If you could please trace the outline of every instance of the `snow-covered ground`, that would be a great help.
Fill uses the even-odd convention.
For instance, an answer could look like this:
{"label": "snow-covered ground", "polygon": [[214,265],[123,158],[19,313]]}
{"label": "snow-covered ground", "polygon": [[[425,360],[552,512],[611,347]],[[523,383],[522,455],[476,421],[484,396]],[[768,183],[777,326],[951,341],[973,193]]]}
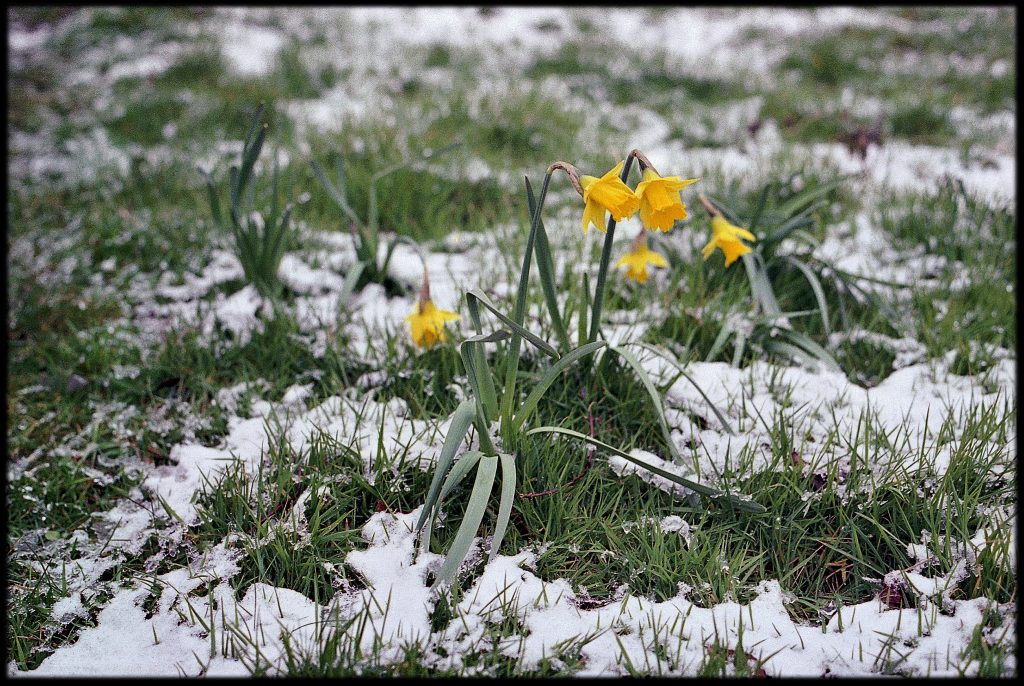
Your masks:
{"label": "snow-covered ground", "polygon": [[[1015,504],[1008,504],[954,551],[954,571],[938,575],[921,549],[912,548],[913,570],[889,570],[885,583],[904,584],[917,605],[893,609],[881,597],[838,609],[819,625],[794,622],[786,606],[793,600],[775,579],[763,579],[752,600],[702,607],[690,601],[684,584],[677,596],[659,603],[619,587],[614,600],[597,608],[580,602],[586,593],[565,579],[542,580],[536,571],[537,545],[483,564],[444,627],[431,626],[437,596],[425,581],[443,557],[417,548],[412,528],[419,512],[377,512],[361,529],[367,546],[336,561],[357,571],[364,587],[342,589],[325,605],[289,589],[256,582],[237,594],[231,585],[245,553],[236,536],[194,553],[187,568],[124,581],[79,635],[26,673],[9,663],[9,675],[248,675],[253,669],[282,670],[287,646],[314,646],[338,631],[381,665],[401,663],[414,643],[425,666],[485,672],[460,663],[493,624],[513,623],[499,650],[529,671],[566,654],[579,655],[577,675],[694,674],[714,642],[744,652],[770,676],[872,675],[895,663],[905,675],[949,675],[962,669],[961,655],[993,603],[985,598],[956,598],[951,589],[976,571],[980,552],[1015,535]],[[264,76],[288,41],[324,38],[306,59],[343,65],[353,75],[315,99],[286,104],[300,132],[330,129],[383,103],[380,117],[394,117],[388,93],[409,67],[389,57],[398,47],[442,45],[493,54],[475,67],[476,97],[510,86],[508,75],[581,33],[581,19],[614,44],[659,44],[683,72],[731,78],[738,72],[760,84],[774,77],[788,36],[823,34],[850,26],[912,32],[946,30],[946,22],[914,22],[866,9],[669,9],[656,17],[625,9],[596,12],[548,8],[364,8],[351,10],[306,8],[292,11],[221,9],[205,20],[233,70],[246,77]],[[974,408],[1015,404],[1016,360],[1012,350],[988,351],[996,361],[986,374],[966,378],[950,371],[957,353],[929,360],[911,331],[902,339],[850,331],[834,340],[869,340],[896,353],[893,373],[872,389],[861,388],[841,373],[757,362],[741,370],[723,363],[692,363],[688,373],[739,432],[733,436],[707,412],[707,400],[683,377],[665,392],[672,438],[691,466],[666,465],[690,476],[716,474],[744,448],[754,456],[753,471],[770,468],[770,429],[760,420],[785,412],[801,439],[793,449],[830,463],[850,461],[851,446],[825,440],[830,434],[851,435],[866,420],[876,431],[905,437],[876,470],[932,454],[935,477],[943,475],[957,443],[940,440],[940,430],[962,432]],[[155,531],[166,548],[183,542],[197,519],[197,496],[237,464],[253,479],[270,443],[281,434],[298,455],[318,434],[327,434],[363,456],[363,476],[373,482],[375,456],[399,446],[420,469],[431,469],[451,420],[414,419],[403,400],[378,401],[371,377],[342,395],[313,400],[308,386],[296,382],[277,403],[266,401],[259,383],[222,391],[229,432],[213,447],[188,439],[172,449],[168,466],[135,462],[142,484],[91,524],[105,539],[79,531],[72,558],[58,571],[43,556],[32,562],[41,574],[64,574],[67,593],[51,610],[55,626],[89,618],[91,589],[126,556],[139,555]],[[996,205],[1015,203],[1016,175],[1013,148],[993,149],[983,164],[948,148],[893,141],[860,159],[839,143],[785,144],[771,121],[741,145],[692,149],[671,138],[665,117],[645,108],[604,104],[591,117],[623,122],[621,149],[640,147],[662,167],[755,188],[781,169],[849,173],[854,191],[870,198],[897,191],[928,193],[948,176],[962,180],[967,193]],[[396,333],[401,337],[414,295],[391,296],[373,284],[347,299],[343,275],[356,259],[352,235],[302,227],[308,248],[285,255],[279,275],[295,295],[290,304],[309,349],[323,356],[330,336],[345,336],[356,355],[368,359]],[[197,327],[212,346],[243,343],[273,315],[273,306],[248,285],[226,295],[217,287],[243,278],[242,266],[231,252],[215,246],[182,280],[169,271],[123,284],[125,309],[117,324],[152,342],[183,327]],[[500,295],[517,279],[502,252],[513,226],[498,226],[488,234],[452,237],[422,254],[399,244],[388,275],[416,292],[426,262],[436,305],[465,313],[462,292],[478,286]],[[41,134],[10,133],[9,171],[13,185],[93,182],[102,175],[126,176],[135,152],[113,144],[103,126],[58,144],[45,125]],[[832,228],[816,254],[851,272],[926,289],[941,257],[898,253],[880,235],[878,211],[863,208],[847,225]],[[126,40],[114,55],[83,53],[79,72],[63,75],[69,84],[156,75],[172,64],[182,45],[140,46]],[[600,237],[578,241],[575,209],[559,208],[557,192],[548,226],[560,271],[575,269]],[[54,28],[10,29],[12,61],[38,59]],[[615,340],[637,340],[664,312],[608,312]],[[9,261],[24,270],[48,264],[46,247],[21,238],[11,243]],[[757,101],[730,104],[717,119],[729,132],[743,131],[761,107]],[[695,255],[706,237],[687,227],[665,237],[681,254]],[[305,528],[305,491],[277,518],[281,527]],[[615,473],[671,489],[663,479],[613,459]],[[8,465],[8,480],[31,476],[41,456],[33,455]],[[685,536],[691,525],[675,517],[640,523]],[[674,378],[670,366],[649,354],[643,366],[661,382]],[[749,30],[767,26],[777,35],[771,44],[743,45]],[[178,154],[168,142],[140,152],[151,161]],[[131,408],[101,407],[93,420],[109,423]],[[1015,121],[1003,118],[986,123],[1015,141]],[[617,234],[624,244],[640,227],[633,218]],[[436,67],[423,78],[446,82],[455,77]],[[477,159],[475,175],[503,175]],[[1015,645],[1012,620],[998,631]],[[97,113],[123,105],[108,100],[96,104]],[[158,551],[144,566],[155,570],[164,553]],[[235,402],[243,393],[252,400],[241,410]],[[468,566],[479,564],[480,539]]]}

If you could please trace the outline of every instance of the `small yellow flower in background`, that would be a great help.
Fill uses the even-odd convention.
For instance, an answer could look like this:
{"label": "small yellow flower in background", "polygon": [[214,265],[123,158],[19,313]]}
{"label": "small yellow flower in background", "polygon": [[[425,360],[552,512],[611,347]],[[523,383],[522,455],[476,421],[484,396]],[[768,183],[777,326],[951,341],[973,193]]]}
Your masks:
{"label": "small yellow flower in background", "polygon": [[424,282],[420,292],[418,301],[413,311],[405,320],[410,324],[412,342],[416,345],[425,348],[446,340],[445,329],[445,322],[460,320],[457,313],[442,309],[436,307],[430,298],[429,281],[426,272],[424,272]]}
{"label": "small yellow flower in background", "polygon": [[718,214],[712,217],[712,238],[703,249],[703,256],[706,261],[716,247],[721,248],[725,256],[725,267],[729,266],[742,255],[753,251],[749,246],[741,242],[741,238],[753,241],[757,240],[754,234],[747,230],[732,224]]}
{"label": "small yellow flower in background", "polygon": [[583,174],[580,179],[585,205],[582,222],[584,232],[587,233],[591,223],[603,232],[606,231],[605,212],[609,211],[617,222],[637,212],[640,204],[639,200],[632,190],[621,180],[620,175],[624,165],[622,161],[600,178]]}
{"label": "small yellow flower in background", "polygon": [[684,219],[688,216],[686,207],[678,192],[700,179],[683,179],[677,176],[662,177],[653,169],[649,167],[644,170],[642,181],[637,185],[636,194],[640,201],[639,209],[641,220],[645,228],[668,232],[676,220]]}
{"label": "small yellow flower in background", "polygon": [[645,232],[642,230],[633,241],[631,250],[617,261],[616,267],[625,267],[627,277],[641,284],[647,282],[649,275],[647,269],[648,265],[661,268],[667,267],[668,263],[664,256],[659,253],[649,249]]}

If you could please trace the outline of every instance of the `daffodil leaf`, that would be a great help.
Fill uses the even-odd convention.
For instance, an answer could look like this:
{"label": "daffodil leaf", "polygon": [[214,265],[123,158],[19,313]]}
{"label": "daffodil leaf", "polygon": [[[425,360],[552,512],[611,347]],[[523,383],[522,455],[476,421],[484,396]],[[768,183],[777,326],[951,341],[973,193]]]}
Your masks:
{"label": "daffodil leaf", "polygon": [[355,290],[356,286],[366,267],[365,263],[361,262],[356,262],[349,270],[345,277],[342,288],[339,294],[339,301],[346,302],[350,299]]}
{"label": "daffodil leaf", "polygon": [[511,424],[513,430],[518,430],[536,407],[545,392],[559,377],[566,368],[580,359],[596,351],[607,344],[603,341],[598,341],[578,347],[557,360],[552,366],[536,384],[531,391],[514,417]]}
{"label": "daffodil leaf", "polygon": [[785,203],[778,207],[778,212],[785,217],[790,217],[796,214],[816,200],[823,197],[840,186],[844,179],[838,179],[827,183],[804,190]]}
{"label": "daffodil leaf", "polygon": [[237,205],[241,196],[245,189],[257,158],[258,158],[265,140],[268,125],[258,126],[264,109],[262,105],[253,120],[243,148],[242,160],[232,190],[232,204]]}
{"label": "daffodil leaf", "polygon": [[[552,320],[552,325],[564,351],[571,348],[567,332],[560,312],[554,284],[554,270],[549,241],[542,219],[538,218],[537,233],[535,247],[539,275],[546,304]],[[536,201],[530,181],[526,177],[525,182],[530,217],[535,213]]]}
{"label": "daffodil leaf", "polygon": [[819,207],[814,205],[805,212],[786,221],[773,231],[767,234],[759,243],[759,249],[762,254],[770,257],[774,255],[775,250],[782,241],[804,228],[813,224],[814,220],[808,215]]}
{"label": "daffodil leaf", "polygon": [[204,181],[207,191],[213,219],[218,226],[222,226],[223,222],[219,199],[211,178],[207,171],[200,167],[197,168]]}
{"label": "daffodil leaf", "polygon": [[[530,217],[531,224],[524,253],[514,312],[514,319],[510,320],[492,306],[488,307],[493,313],[512,327],[515,334],[509,341],[502,401],[501,416],[505,421],[510,421],[513,413],[521,343],[521,337],[526,337],[536,345],[539,340],[541,349],[548,348],[555,354],[551,356],[557,359],[558,355],[549,345],[525,330],[522,326],[525,315],[528,284],[537,230],[553,171],[550,168],[544,177],[537,205]],[[487,306],[488,302],[481,300]]]}
{"label": "daffodil leaf", "polygon": [[588,314],[591,305],[590,300],[589,274],[585,272],[582,279],[582,296],[580,302],[580,311],[578,316],[579,332],[579,342],[580,346],[585,345],[588,334]]}
{"label": "daffodil leaf", "polygon": [[[605,288],[613,245],[615,231],[617,223],[613,215],[608,221],[605,234],[590,318],[590,330],[587,342],[595,342],[599,335]],[[619,178],[624,183],[628,177],[634,160],[634,156],[631,152],[625,159]]]}
{"label": "daffodil leaf", "polygon": [[759,222],[766,204],[768,195],[773,185],[772,183],[768,183],[764,187],[759,197],[758,203],[746,229],[752,233],[754,233]]}
{"label": "daffodil leaf", "polygon": [[[349,204],[344,194],[343,186],[339,187],[335,186],[328,178],[322,166],[314,159],[311,163],[315,175],[336,205],[342,210],[352,223],[359,225],[361,222]],[[338,159],[339,177],[339,185],[343,184],[343,177],[341,174],[342,166],[340,155]]]}
{"label": "daffodil leaf", "polygon": [[495,315],[500,320],[523,338],[529,341],[541,350],[550,356],[555,359],[559,359],[559,354],[552,346],[535,334],[530,331],[501,312],[490,300],[485,294],[478,289],[474,289],[467,292],[467,298],[474,298]]}
{"label": "daffodil leaf", "polygon": [[498,453],[502,471],[502,481],[498,512],[488,562],[492,561],[498,552],[508,526],[515,493],[517,474],[514,456],[504,453]]}
{"label": "daffodil leaf", "polygon": [[420,533],[420,550],[428,550],[430,535],[445,499],[448,495],[465,477],[482,456],[481,451],[468,451],[462,455],[445,479],[436,498],[436,504],[432,509],[429,519],[429,524]]}
{"label": "daffodil leaf", "polygon": [[753,296],[760,305],[763,312],[766,316],[773,318],[781,315],[781,309],[778,304],[770,281],[765,273],[763,261],[757,252],[752,252],[741,255]]}
{"label": "daffodil leaf", "polygon": [[456,451],[468,432],[474,416],[476,408],[474,400],[467,399],[461,402],[453,414],[448,433],[440,451],[431,484],[428,490],[426,500],[415,527],[417,531],[422,527],[434,505],[437,499],[443,478],[450,468]]}
{"label": "daffodil leaf", "polygon": [[727,322],[724,323],[710,349],[704,361],[713,361],[721,351],[723,349],[729,338],[734,332],[733,328]]}
{"label": "daffodil leaf", "polygon": [[747,340],[747,336],[741,331],[737,331],[735,334],[733,355],[732,362],[732,367],[739,367],[746,344]]}
{"label": "daffodil leaf", "polygon": [[634,355],[618,345],[609,344],[609,348],[625,360],[634,371],[649,395],[656,412],[663,435],[674,462],[681,464],[682,460],[672,439],[670,430],[664,412],[661,395],[647,373]]}
{"label": "daffodil leaf", "polygon": [[753,501],[734,494],[728,494],[678,475],[651,464],[595,438],[573,430],[552,426],[544,426],[527,431],[526,435],[544,433],[565,435],[582,440],[608,453],[618,456],[670,481],[707,497],[729,503],[737,509],[748,512],[761,513],[766,511],[764,507]]}
{"label": "daffodil leaf", "polygon": [[435,588],[442,583],[449,583],[454,580],[459,566],[468,554],[482,520],[492,490],[499,457],[492,455],[479,458],[477,474],[461,526],[458,531],[433,585]]}
{"label": "daffodil leaf", "polygon": [[470,378],[474,391],[480,397],[483,412],[488,421],[495,419],[498,412],[497,396],[490,368],[487,362],[483,344],[487,342],[496,342],[508,339],[511,335],[507,330],[499,330],[488,334],[479,334],[463,341],[460,347],[460,352]]}
{"label": "daffodil leaf", "polygon": [[710,399],[701,387],[685,370],[682,364],[681,364],[674,359],[670,352],[658,346],[642,342],[632,344],[650,351],[654,353],[676,368],[680,375],[684,377],[698,392],[715,414],[721,424],[729,434],[736,435],[730,424],[725,416]]}
{"label": "daffodil leaf", "polygon": [[513,335],[506,329],[499,329],[495,331],[487,334],[480,334],[467,339],[462,343],[481,343],[498,342],[506,340]]}
{"label": "daffodil leaf", "polygon": [[798,260],[789,256],[784,256],[785,261],[800,271],[808,282],[815,295],[817,301],[825,335],[828,336],[831,332],[829,321],[829,314],[826,297],[824,291],[820,282],[812,270],[807,266]]}
{"label": "daffodil leaf", "polygon": [[777,333],[782,337],[788,339],[790,342],[806,351],[808,356],[815,360],[819,361],[832,371],[842,372],[841,368],[831,355],[818,344],[805,334],[799,332],[786,329],[782,329]]}

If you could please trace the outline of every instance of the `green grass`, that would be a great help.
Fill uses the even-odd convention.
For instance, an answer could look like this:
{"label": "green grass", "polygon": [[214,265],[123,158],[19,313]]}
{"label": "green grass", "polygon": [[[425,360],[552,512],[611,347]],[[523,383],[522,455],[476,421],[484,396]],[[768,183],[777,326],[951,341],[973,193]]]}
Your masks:
{"label": "green grass", "polygon": [[[958,58],[1016,62],[1010,14],[979,18],[960,9],[887,9],[911,21],[968,22],[949,32],[854,28],[795,38],[770,84],[749,88],[744,73],[727,80],[693,73],[657,49],[612,47],[585,12],[571,18],[584,35],[531,59],[518,85],[479,94],[480,50],[435,44],[401,50],[408,70],[383,59],[376,76],[389,75],[386,117],[348,117],[335,132],[302,132],[288,115],[289,103],[316,98],[353,77],[348,69],[311,59],[305,42],[289,38],[266,77],[237,77],[209,31],[187,38],[181,30],[204,10],[95,9],[49,40],[47,58],[11,68],[10,127],[56,149],[99,125],[132,158],[129,173],[71,184],[17,180],[9,190],[8,459],[14,464],[35,454],[29,470],[8,485],[9,649],[18,668],[31,669],[90,625],[115,591],[143,573],[164,573],[230,537],[245,552],[230,583],[239,598],[257,581],[295,590],[321,604],[366,584],[344,557],[366,546],[360,530],[377,511],[409,512],[422,504],[432,475],[418,466],[415,441],[365,455],[350,431],[318,435],[299,453],[276,430],[254,472],[236,460],[198,496],[199,522],[165,551],[156,531],[139,554],[122,553],[86,604],[88,615],[61,627],[49,612],[69,591],[59,567],[80,555],[78,539],[98,544],[93,517],[132,497],[148,469],[169,464],[171,448],[187,439],[217,446],[232,414],[217,405],[217,391],[245,382],[267,382],[241,399],[241,416],[256,396],[275,403],[295,383],[312,383],[311,408],[330,396],[400,400],[425,441],[441,441],[436,425],[451,415],[468,385],[456,346],[469,327],[452,324],[447,345],[412,351],[401,328],[358,357],[339,326],[322,357],[313,353],[294,319],[279,315],[244,342],[216,330],[211,343],[186,326],[153,343],[141,338],[130,322],[129,289],[201,271],[214,248],[231,249],[231,236],[215,226],[196,164],[222,142],[241,139],[257,106],[268,104],[269,140],[290,155],[281,169],[282,195],[297,201],[292,219],[311,231],[349,231],[349,222],[313,177],[311,159],[330,169],[343,160],[347,201],[366,218],[371,174],[423,149],[462,144],[428,166],[395,171],[379,182],[380,228],[435,249],[453,230],[500,235],[498,263],[479,266],[486,285],[518,270],[528,226],[520,174],[536,183],[549,162],[564,158],[595,174],[620,155],[618,109],[634,104],[660,114],[683,147],[741,145],[715,133],[717,121],[741,100],[762,96],[761,117],[777,120],[785,145],[834,140],[869,120],[842,114],[843,89],[882,101],[884,137],[975,152],[992,142],[954,126],[949,108],[960,104],[981,115],[1015,109],[1015,66],[1000,76],[971,77],[929,66],[879,79],[877,66],[888,57],[932,66]],[[520,483],[501,554],[537,549],[536,575],[546,582],[567,578],[588,608],[614,602],[618,589],[659,602],[676,597],[683,582],[701,607],[752,600],[759,582],[775,578],[794,599],[787,607],[793,620],[817,627],[834,607],[868,601],[880,591],[876,579],[912,563],[906,549],[929,531],[934,575],[954,570],[957,544],[975,536],[992,508],[1015,508],[1015,398],[944,413],[927,440],[910,435],[912,424],[886,428],[868,414],[819,435],[781,382],[770,389],[778,412],[741,419],[765,434],[764,442],[733,453],[723,473],[703,478],[750,496],[768,512],[754,516],[676,498],[633,477],[620,477],[581,443],[526,435],[514,441]],[[760,245],[801,193],[822,193],[804,229],[810,242],[822,240],[865,212],[899,252],[944,258],[931,284],[863,300],[822,278],[827,318],[803,274],[764,247],[775,296],[798,330],[825,347],[832,332],[862,331],[920,341],[930,362],[954,352],[951,372],[971,376],[991,391],[996,348],[1016,349],[1016,208],[973,198],[951,181],[932,193],[854,191],[855,181],[824,172],[791,174],[785,152],[762,204],[761,188],[772,177],[730,186],[713,170],[698,187],[747,226],[758,216]],[[766,345],[716,345],[729,313],[750,313],[751,291],[741,264],[725,269],[720,255],[700,260],[709,222],[695,196],[687,196],[691,218],[651,244],[670,260],[662,280],[640,287],[611,274],[605,313],[629,313],[649,325],[643,340],[671,349],[682,362],[718,361],[750,370],[755,363],[790,364]],[[425,644],[410,644],[392,665],[351,641],[365,617],[355,616],[347,634],[323,632],[315,643],[287,640],[283,668],[291,676],[457,676],[467,671],[497,676],[562,676],[584,667],[581,637],[529,670],[502,652],[501,641],[524,631],[512,617],[490,624],[456,667],[436,667]],[[629,369],[609,356],[589,372],[573,368],[554,384],[531,421],[595,434],[611,445],[669,455],[648,394]],[[88,49],[111,52],[119,36],[141,41],[189,40],[188,48],[158,76],[121,79],[111,86],[115,107],[97,110],[89,87],[63,88],[61,78]],[[985,550],[951,597],[1009,604],[1017,598],[1016,578],[1004,566],[1011,542],[1002,538]],[[981,676],[1004,676],[1014,641],[999,637],[1013,616],[995,608],[975,631],[960,664],[975,662]],[[851,381],[869,389],[885,382],[897,357],[882,345],[852,339],[829,349]],[[766,663],[746,657],[755,647],[708,636],[704,659],[686,670],[705,676],[756,676]],[[568,194],[568,221],[545,215],[553,245],[573,264],[597,258],[577,245],[579,198]],[[450,547],[470,499],[465,482],[445,500],[443,525],[431,532],[431,551]],[[483,569],[477,562],[432,610],[435,631],[459,621],[455,606]],[[577,311],[583,292],[569,269],[555,286],[566,312]],[[537,383],[549,362],[530,353],[522,359],[520,389]],[[13,14],[23,26],[57,21],[66,11],[19,9]],[[660,530],[656,521],[674,513],[691,524],[691,538]],[[710,409],[676,408],[700,428],[710,425]],[[472,159],[495,171],[471,182],[462,173]],[[565,102],[540,84],[546,79],[566,85],[575,102]],[[241,279],[216,286],[205,299],[229,295],[244,285]],[[480,533],[494,530],[497,498],[487,506]],[[880,661],[883,673],[903,673],[895,653]],[[225,153],[213,168],[222,180],[236,156]],[[422,69],[451,72],[451,83],[439,86]],[[329,47],[322,27],[313,27],[312,47]],[[660,663],[625,667],[638,675],[666,668]],[[699,462],[702,446],[682,446],[684,459]],[[369,372],[383,377],[372,389],[356,385]],[[506,361],[500,347],[488,355],[496,370]],[[547,340],[556,339],[545,317],[536,327]],[[554,42],[562,31],[552,22],[542,29]],[[315,246],[298,238],[289,248],[302,252]],[[126,366],[139,369],[135,377],[116,378]],[[413,295],[396,281],[388,293]],[[527,304],[543,311],[539,290]],[[364,413],[360,429],[377,431]],[[70,390],[74,375],[89,383]],[[610,66],[620,51],[628,64]]]}

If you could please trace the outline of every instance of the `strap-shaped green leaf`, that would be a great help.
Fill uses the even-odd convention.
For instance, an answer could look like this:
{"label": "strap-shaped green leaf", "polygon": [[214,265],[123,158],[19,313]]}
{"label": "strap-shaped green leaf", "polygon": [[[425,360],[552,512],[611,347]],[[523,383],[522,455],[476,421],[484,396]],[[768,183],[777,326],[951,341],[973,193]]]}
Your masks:
{"label": "strap-shaped green leaf", "polygon": [[338,182],[339,186],[335,186],[328,178],[322,166],[315,160],[310,161],[315,175],[318,179],[331,198],[352,222],[358,225],[361,223],[358,217],[349,204],[344,194],[342,167],[342,162],[339,154],[338,160],[339,178]]}
{"label": "strap-shaped green leaf", "polygon": [[[495,308],[489,308],[500,318],[512,325],[513,335],[508,344],[500,413],[503,421],[511,421],[516,395],[516,386],[520,354],[521,340],[526,332],[522,325],[525,315],[528,285],[538,225],[545,201],[553,170],[549,168],[544,177],[536,206],[530,217],[530,229],[527,239],[516,297],[516,302],[512,320],[497,312]],[[553,357],[559,357],[556,352]]]}
{"label": "strap-shaped green leaf", "polygon": [[365,263],[361,262],[356,262],[348,271],[345,277],[342,288],[339,294],[339,300],[343,302],[347,301],[355,291],[356,286],[366,267]]}
{"label": "strap-shaped green leaf", "polygon": [[829,312],[827,302],[824,291],[820,282],[812,270],[806,265],[800,261],[790,256],[784,256],[785,261],[795,267],[802,273],[814,292],[818,305],[824,331],[826,336],[830,334],[831,330],[829,322]]}
{"label": "strap-shaped green leaf", "polygon": [[792,343],[807,351],[812,358],[821,362],[832,371],[842,372],[841,368],[835,360],[827,351],[805,334],[791,330],[783,329],[778,332],[780,336],[787,339]]}
{"label": "strap-shaped green leaf", "polygon": [[[268,128],[268,124],[264,124],[258,128],[254,141],[247,145],[243,153],[241,164],[232,192],[232,205],[238,205],[241,194],[245,191],[256,160],[258,158],[263,146]],[[258,117],[253,121],[258,121]]]}
{"label": "strap-shaped green leaf", "polygon": [[476,477],[463,520],[433,585],[435,588],[442,583],[448,583],[453,581],[460,565],[467,555],[481,523],[493,486],[498,460],[496,455],[480,457]]}
{"label": "strap-shaped green leaf", "polygon": [[483,292],[478,289],[474,289],[467,292],[467,299],[471,298],[476,300],[494,314],[498,319],[511,328],[513,332],[524,338],[551,357],[557,360],[560,354],[549,344],[541,338],[513,320],[501,312],[497,308]]}
{"label": "strap-shaped green leaf", "polygon": [[632,343],[655,354],[673,366],[698,392],[715,414],[719,421],[730,435],[737,435],[724,415],[711,400],[701,387],[686,371],[682,364],[675,360],[669,351],[655,345],[642,342]]}
{"label": "strap-shaped green leaf", "polygon": [[219,227],[223,228],[223,222],[218,195],[211,178],[207,171],[198,166],[197,168],[204,181],[207,190],[212,216],[215,224]]}
{"label": "strap-shaped green leaf", "polygon": [[[555,274],[549,241],[542,221],[539,217],[535,247],[538,270],[544,296],[552,320],[552,324],[563,350],[569,350],[571,346],[565,325],[561,315],[555,289]],[[532,217],[536,208],[536,201],[530,181],[527,177],[525,181],[529,211]]]}
{"label": "strap-shaped green leaf", "polygon": [[418,519],[416,526],[417,531],[423,526],[438,497],[442,481],[450,468],[457,448],[462,442],[468,431],[475,413],[475,400],[468,399],[461,402],[453,414],[448,433],[442,446],[435,469],[431,484],[428,490],[426,501]]}
{"label": "strap-shaped green leaf", "polygon": [[501,341],[508,338],[512,335],[503,329],[487,334],[480,334],[465,340],[460,346],[460,353],[475,391],[480,398],[485,415],[490,422],[497,417],[498,411],[497,395],[493,380],[492,373],[488,364],[483,346],[484,343]]}
{"label": "strap-shaped green leaf", "polygon": [[542,433],[561,434],[585,441],[604,451],[623,458],[651,472],[702,495],[729,503],[738,510],[754,513],[761,513],[767,511],[764,507],[755,502],[733,494],[728,494],[702,484],[690,480],[646,462],[597,439],[582,433],[560,427],[544,426],[527,431],[526,435]]}
{"label": "strap-shaped green leaf", "polygon": [[498,552],[508,526],[515,493],[517,474],[514,456],[504,453],[498,454],[502,470],[502,482],[498,513],[490,552],[488,558],[488,562],[492,561]]}
{"label": "strap-shaped green leaf", "polygon": [[483,455],[479,450],[464,453],[446,477],[439,491],[435,504],[428,520],[429,524],[420,532],[420,545],[422,551],[429,548],[430,535],[444,500],[454,487],[460,483]]}
{"label": "strap-shaped green leaf", "polygon": [[766,204],[768,195],[773,185],[771,182],[764,186],[759,197],[758,203],[746,229],[752,233],[754,233],[759,222]]}
{"label": "strap-shaped green leaf", "polygon": [[580,346],[584,345],[587,341],[589,333],[588,328],[588,314],[591,306],[590,291],[589,274],[584,272],[582,281],[583,283],[583,291],[580,303],[580,311],[578,316],[579,334],[578,341]]}
{"label": "strap-shaped green leaf", "polygon": [[549,368],[524,401],[519,410],[513,418],[511,425],[513,430],[518,430],[536,407],[545,392],[569,365],[607,345],[605,341],[598,341],[578,347],[562,357]]}
{"label": "strap-shaped green leaf", "polygon": [[839,187],[844,179],[838,179],[833,181],[802,191],[785,203],[779,206],[778,210],[781,215],[785,217],[793,216],[807,206]]}
{"label": "strap-shaped green leaf", "polygon": [[724,347],[730,336],[735,332],[729,324],[727,319],[723,324],[704,361],[710,361],[714,360]]}
{"label": "strap-shaped green leaf", "polygon": [[760,254],[756,252],[750,252],[741,256],[747,274],[750,287],[755,300],[759,303],[764,314],[769,317],[780,317],[782,313],[775,296],[774,291],[765,271],[764,264]]}
{"label": "strap-shaped green leaf", "polygon": [[658,417],[663,436],[675,463],[681,463],[682,459],[672,439],[670,430],[664,412],[661,396],[648,375],[634,355],[620,346],[609,344],[609,348],[625,360],[634,371],[649,395]]}

